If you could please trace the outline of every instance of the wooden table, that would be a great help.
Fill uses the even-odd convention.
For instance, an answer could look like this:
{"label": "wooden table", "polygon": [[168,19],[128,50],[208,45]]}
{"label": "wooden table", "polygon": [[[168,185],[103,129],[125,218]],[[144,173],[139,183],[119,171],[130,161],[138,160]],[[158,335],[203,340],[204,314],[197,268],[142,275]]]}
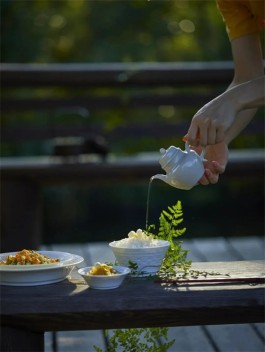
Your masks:
{"label": "wooden table", "polygon": [[[74,270],[71,279],[55,284],[31,287],[17,287],[1,286],[1,326],[2,332],[1,351],[44,351],[44,331],[87,330],[144,327],[169,326],[182,326],[260,322],[264,322],[265,284],[261,283],[255,284],[234,282],[226,283],[202,283],[177,285],[169,283],[163,283],[145,279],[127,279],[119,289],[104,291],[90,289],[80,276]],[[193,269],[219,272],[223,274],[230,274],[232,278],[238,278],[243,276],[264,278],[265,273],[264,261],[236,261],[232,262],[217,262],[193,263]]]}

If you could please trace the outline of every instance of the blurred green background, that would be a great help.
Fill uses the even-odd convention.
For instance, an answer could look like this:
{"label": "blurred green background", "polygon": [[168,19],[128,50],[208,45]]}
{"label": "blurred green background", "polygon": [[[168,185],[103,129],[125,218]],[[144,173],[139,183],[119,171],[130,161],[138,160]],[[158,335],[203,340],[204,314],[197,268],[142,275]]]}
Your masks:
{"label": "blurred green background", "polygon": [[231,59],[229,45],[221,18],[216,8],[215,0],[180,1],[110,0],[62,0],[58,1],[42,0],[29,1],[19,0],[1,0],[1,8],[2,62],[36,62],[41,63],[64,62],[122,62],[145,61],[171,61],[224,60]]}
{"label": "blurred green background", "polygon": [[[117,0],[68,0],[53,1],[47,0],[24,1],[20,0],[1,0],[1,62],[10,63],[63,63],[156,62],[227,61],[232,60],[230,46],[222,19],[213,0],[170,1]],[[44,242],[85,242],[89,240],[108,240],[127,235],[130,230],[145,226],[146,205],[148,182],[121,184],[110,184],[107,179],[105,185],[49,187],[43,188],[44,211],[43,215],[44,227]],[[186,230],[185,237],[264,234],[264,183],[263,176],[246,179],[243,175],[237,179],[227,179],[225,173],[218,184],[205,187],[197,187],[188,192],[174,189],[157,181],[152,185],[149,223],[157,223],[160,211],[178,200],[182,201]],[[77,115],[73,112],[56,112],[51,116],[44,113],[35,114],[31,113],[12,114],[6,113],[1,116],[2,123],[47,124],[53,125],[57,122],[102,123],[108,130],[118,125],[126,118],[144,122],[161,117],[165,121],[179,117],[189,121],[200,106],[187,109],[176,108],[170,111],[164,107],[138,113],[127,111],[110,110],[91,114],[87,117]],[[129,154],[147,151],[156,151],[171,144],[178,146],[181,142],[181,135],[171,140],[146,138],[134,140],[112,141],[110,147],[111,151],[120,154]],[[43,155],[50,153],[50,143],[2,144],[1,152],[3,156]],[[250,136],[244,133],[232,143],[231,148],[264,148],[264,136]],[[48,92],[36,88],[33,95],[40,97]],[[85,91],[78,90],[62,94],[84,95]],[[261,109],[255,118],[263,120],[265,111]],[[16,93],[25,96],[33,93],[25,89]],[[58,94],[53,88],[48,94]],[[8,96],[11,93],[7,90],[1,93]],[[95,91],[95,95],[103,93]]]}

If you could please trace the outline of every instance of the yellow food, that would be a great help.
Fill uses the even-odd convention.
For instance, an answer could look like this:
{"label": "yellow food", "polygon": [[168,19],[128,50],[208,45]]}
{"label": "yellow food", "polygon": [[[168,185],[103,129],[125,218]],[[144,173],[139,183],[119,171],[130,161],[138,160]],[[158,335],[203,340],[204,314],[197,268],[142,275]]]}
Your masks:
{"label": "yellow food", "polygon": [[117,272],[112,266],[105,264],[100,263],[96,263],[95,266],[92,267],[88,273],[88,274],[93,275],[113,275],[117,274]]}
{"label": "yellow food", "polygon": [[25,265],[42,264],[46,264],[55,263],[61,261],[58,259],[54,259],[37,252],[38,251],[23,249],[22,251],[18,252],[14,255],[8,255],[4,261],[0,261],[0,265]]}

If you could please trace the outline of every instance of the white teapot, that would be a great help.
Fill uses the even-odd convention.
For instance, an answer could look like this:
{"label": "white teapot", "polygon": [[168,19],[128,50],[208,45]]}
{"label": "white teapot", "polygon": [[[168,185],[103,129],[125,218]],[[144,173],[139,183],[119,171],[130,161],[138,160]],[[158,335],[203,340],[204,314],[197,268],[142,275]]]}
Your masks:
{"label": "white teapot", "polygon": [[204,148],[200,156],[193,150],[189,146],[186,142],[184,151],[174,146],[171,146],[166,150],[162,148],[160,149],[161,157],[159,161],[162,168],[166,171],[166,175],[160,174],[153,176],[152,179],[159,179],[165,182],[174,187],[185,190],[189,190],[196,185],[205,172],[204,168],[203,161],[207,161],[204,158]]}

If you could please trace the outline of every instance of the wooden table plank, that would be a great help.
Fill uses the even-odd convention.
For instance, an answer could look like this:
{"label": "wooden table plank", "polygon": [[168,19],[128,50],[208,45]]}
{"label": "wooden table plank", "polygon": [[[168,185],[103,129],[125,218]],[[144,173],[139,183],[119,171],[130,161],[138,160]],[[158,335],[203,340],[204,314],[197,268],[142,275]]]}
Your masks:
{"label": "wooden table plank", "polygon": [[236,256],[238,260],[264,260],[265,258],[265,241],[264,236],[251,236],[247,237],[236,237],[228,238],[226,239],[235,252],[236,252]]}
{"label": "wooden table plank", "polygon": [[[264,331],[257,334],[257,329],[261,329],[261,324],[257,325],[251,324],[227,324],[222,325],[209,325],[205,326],[206,333],[215,344],[217,349],[221,351],[243,351],[247,352],[252,351],[262,351],[263,349],[265,336]],[[261,238],[257,236],[245,237],[232,237],[212,239],[205,239],[201,241],[194,241],[199,252],[202,253],[205,260],[223,260],[224,257],[233,260],[238,259],[243,260],[252,259],[263,259],[263,252],[264,248],[262,245],[263,242]],[[265,272],[265,267],[263,271]]]}
{"label": "wooden table plank", "polygon": [[185,351],[192,352],[214,352],[213,346],[204,332],[201,326],[191,326],[189,327],[172,327],[169,329],[168,338],[170,341],[175,338],[175,343],[167,352]]}
{"label": "wooden table plank", "polygon": [[[100,291],[89,289],[83,280],[75,281],[66,281],[53,285],[30,287],[2,287],[2,324],[14,326],[34,327],[35,331],[96,329],[107,328],[122,328],[156,326],[168,326],[258,322],[263,322],[264,294],[264,284],[252,286],[246,284],[238,285],[210,285],[206,287],[198,285],[183,287],[160,284],[150,280],[128,280],[118,289],[108,291],[108,299],[106,299],[106,291]],[[230,263],[202,263],[194,264],[195,269],[232,273],[236,275],[246,274],[253,275],[261,274],[264,270],[264,262],[232,262]]]}
{"label": "wooden table plank", "polygon": [[90,265],[93,265],[97,262],[109,262],[114,263],[115,261],[115,257],[110,247],[109,246],[108,242],[102,242],[104,243],[97,242],[95,243],[91,243],[89,244],[85,247],[88,254],[91,260]]}
{"label": "wooden table plank", "polygon": [[[209,337],[208,331],[203,325],[198,326],[170,327],[168,333],[169,340],[175,339],[175,343],[167,352],[185,351],[194,352],[202,351],[207,352],[211,352],[216,351],[214,342],[211,337]],[[208,246],[207,240],[202,242],[198,241],[190,240],[184,240],[182,245],[183,249],[189,250],[188,259],[194,262],[206,261],[205,250],[210,250],[212,246]],[[222,350],[222,352],[231,352],[231,349],[227,350]],[[219,245],[218,249],[221,250],[221,255],[224,254],[222,250]],[[220,240],[219,236],[218,238],[215,238],[215,242]]]}
{"label": "wooden table plank", "polygon": [[[238,345],[237,339],[241,336],[243,331],[254,345],[258,346],[264,335],[264,324],[260,323],[254,325],[242,324],[230,325],[222,325],[216,330],[211,330],[211,326],[189,326],[170,327],[169,334],[170,339],[175,337],[176,342],[170,351],[174,352],[177,350],[188,350],[191,352],[198,352],[198,348],[204,351],[213,351],[215,347],[215,334],[218,329],[219,336],[230,336],[230,348],[226,348],[226,344],[220,344],[218,348],[224,352],[231,352],[231,348],[235,350]],[[82,253],[86,260],[86,263],[90,264],[96,261],[113,261],[112,253],[107,243],[91,243],[87,244],[74,244],[54,245],[41,249],[58,250],[79,254]],[[78,340],[85,339],[88,346],[91,348],[86,350],[91,350],[95,340],[93,340],[94,332],[98,339],[97,345],[104,346],[104,341],[101,337],[101,331],[97,330],[89,331],[60,331],[57,335],[57,339],[59,343],[59,351],[71,351],[71,342],[74,350],[82,352],[83,350],[79,348]],[[218,238],[214,241],[210,241],[212,247],[207,240],[203,241],[198,241],[188,240],[184,241],[184,247],[190,250],[189,259],[196,260],[203,260],[211,250],[215,246],[215,258],[223,258],[223,253],[227,253],[227,248],[223,245],[215,245],[219,242],[223,243],[222,239]],[[49,339],[45,341],[48,349],[47,352],[51,351],[51,343]],[[257,330],[261,337],[252,333],[250,334],[251,328]],[[75,280],[79,281],[79,274],[73,276]],[[225,241],[226,246],[230,246],[229,241]],[[253,237],[253,241],[257,242],[258,238]],[[152,319],[159,319],[159,314]],[[78,292],[73,290],[74,294],[78,296]],[[58,283],[49,287],[57,287]],[[246,325],[249,328],[241,328]],[[193,338],[184,338],[186,337],[193,336]],[[69,314],[68,319],[73,315]],[[84,295],[83,290],[80,295]],[[254,255],[255,250],[251,251]],[[86,289],[90,292],[92,290]],[[80,327],[82,330],[84,327]],[[237,336],[235,333],[237,330]],[[220,341],[223,339],[220,337]]]}
{"label": "wooden table plank", "polygon": [[194,239],[192,242],[194,246],[196,249],[197,254],[201,257],[203,261],[214,261],[212,262],[219,261],[231,261],[238,260],[240,259],[235,256],[235,254],[232,249],[228,245],[224,237],[218,237],[216,238],[206,238]]}
{"label": "wooden table plank", "polygon": [[[264,338],[264,323],[258,324],[235,324],[212,326],[170,327],[169,334],[170,339],[175,338],[176,342],[172,347],[170,351],[175,352],[177,349],[183,351],[197,352],[198,348],[202,351],[213,351],[216,347],[215,343],[222,352],[230,352],[231,350],[239,350],[240,343],[240,336],[244,335],[248,341],[245,345],[249,347],[249,342],[254,346],[258,347]],[[223,238],[219,237],[211,239],[185,240],[183,244],[184,248],[189,250],[188,258],[194,261],[199,261],[211,259],[220,260],[225,257],[233,260],[245,258],[245,256],[251,259],[260,259],[263,249],[263,239],[259,236],[252,236],[247,238],[233,237]],[[107,243],[97,242],[99,243],[80,244],[80,246],[85,252],[92,264],[96,261],[113,261],[113,255]],[[65,340],[60,338],[66,332],[61,332],[59,336],[60,346],[65,347]],[[71,252],[71,244],[62,246],[63,250]],[[52,248],[59,250],[61,245]],[[225,343],[229,337],[229,345]],[[79,330],[78,334],[85,333]],[[72,332],[73,336],[76,332]]]}
{"label": "wooden table plank", "polygon": [[[105,351],[106,346],[103,337],[103,331],[97,330],[90,330],[88,331],[63,331],[57,332],[56,336],[57,340],[57,352],[76,352],[93,351],[93,346],[95,345]],[[51,341],[51,333],[45,333],[45,352],[54,352]]]}
{"label": "wooden table plank", "polygon": [[236,324],[234,325],[226,325],[222,326],[216,325],[208,326],[207,328],[220,351],[238,351],[242,352],[257,351],[264,351],[264,341],[256,337],[254,332],[250,324]]}
{"label": "wooden table plank", "polygon": [[[106,345],[104,337],[104,330],[75,330],[73,331],[59,331],[55,332],[55,337],[56,347],[55,351],[52,344],[53,340],[52,332],[45,333],[45,352],[77,352],[92,351],[93,346],[95,345],[100,348],[104,351],[106,349]],[[69,252],[77,255],[81,255],[84,259],[84,262],[80,264],[80,268],[86,265],[91,265],[91,260],[86,250],[87,245],[76,243],[69,244],[54,244],[47,246],[42,246],[41,250],[52,250],[65,252]],[[79,276],[75,271],[72,275],[76,280]]]}

